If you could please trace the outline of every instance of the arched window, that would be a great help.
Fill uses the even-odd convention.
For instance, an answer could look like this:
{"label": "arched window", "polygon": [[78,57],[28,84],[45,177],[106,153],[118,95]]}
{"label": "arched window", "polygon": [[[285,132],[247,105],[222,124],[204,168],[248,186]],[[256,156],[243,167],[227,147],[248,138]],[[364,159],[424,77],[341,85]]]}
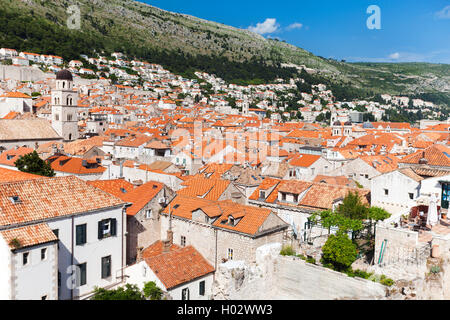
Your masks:
{"label": "arched window", "polygon": [[62,88],[65,88],[65,82],[63,80],[62,84]]}

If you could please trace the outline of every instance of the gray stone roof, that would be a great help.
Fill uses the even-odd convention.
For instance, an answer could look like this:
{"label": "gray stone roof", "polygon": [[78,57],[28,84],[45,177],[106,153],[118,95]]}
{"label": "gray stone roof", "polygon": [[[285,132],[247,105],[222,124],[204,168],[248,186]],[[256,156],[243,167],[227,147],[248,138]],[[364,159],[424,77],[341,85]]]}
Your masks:
{"label": "gray stone roof", "polygon": [[48,121],[44,119],[22,120],[6,120],[0,119],[0,141],[21,140],[27,141],[32,140],[45,140],[49,139],[60,140],[61,138],[57,133],[52,127]]}

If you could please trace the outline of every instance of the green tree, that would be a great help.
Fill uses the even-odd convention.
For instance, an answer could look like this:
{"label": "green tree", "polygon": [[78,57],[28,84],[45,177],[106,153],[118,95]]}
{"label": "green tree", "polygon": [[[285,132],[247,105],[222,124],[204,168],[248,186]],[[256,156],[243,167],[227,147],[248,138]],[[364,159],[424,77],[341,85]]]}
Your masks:
{"label": "green tree", "polygon": [[372,225],[374,229],[379,221],[383,221],[391,217],[391,216],[392,215],[382,208],[378,207],[371,207],[369,210],[370,228],[369,226],[370,236],[374,233],[372,229]]}
{"label": "green tree", "polygon": [[342,204],[336,209],[337,213],[343,216],[351,219],[364,220],[368,218],[369,210],[368,205],[362,203],[361,199],[357,192],[349,192],[344,199]]}
{"label": "green tree", "polygon": [[92,296],[91,300],[145,300],[144,296],[136,285],[127,284],[125,287],[121,287],[117,289],[109,290],[102,288],[95,288],[93,298]]}
{"label": "green tree", "polygon": [[152,281],[150,282],[145,283],[143,290],[144,294],[145,297],[150,299],[151,300],[161,300],[162,294],[163,293],[161,289],[158,287],[157,286],[155,282]]}
{"label": "green tree", "polygon": [[50,164],[46,162],[40,158],[36,151],[23,156],[19,157],[19,159],[15,161],[15,165],[18,169],[20,171],[37,175],[49,177],[54,177],[56,172],[51,168]]}
{"label": "green tree", "polygon": [[326,265],[327,264],[331,264],[335,270],[340,271],[344,271],[348,270],[356,259],[357,255],[356,245],[348,238],[347,233],[339,232],[335,235],[331,235],[325,244],[322,249],[322,263]]}

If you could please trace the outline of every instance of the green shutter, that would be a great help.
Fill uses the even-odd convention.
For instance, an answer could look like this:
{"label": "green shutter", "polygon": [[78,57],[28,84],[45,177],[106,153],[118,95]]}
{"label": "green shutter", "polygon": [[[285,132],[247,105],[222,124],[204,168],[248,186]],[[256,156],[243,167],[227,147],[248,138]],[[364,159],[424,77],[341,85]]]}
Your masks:
{"label": "green shutter", "polygon": [[103,221],[99,221],[98,224],[98,239],[101,239],[99,240],[103,239]]}
{"label": "green shutter", "polygon": [[117,232],[117,220],[115,219],[111,219],[111,236],[116,236]]}

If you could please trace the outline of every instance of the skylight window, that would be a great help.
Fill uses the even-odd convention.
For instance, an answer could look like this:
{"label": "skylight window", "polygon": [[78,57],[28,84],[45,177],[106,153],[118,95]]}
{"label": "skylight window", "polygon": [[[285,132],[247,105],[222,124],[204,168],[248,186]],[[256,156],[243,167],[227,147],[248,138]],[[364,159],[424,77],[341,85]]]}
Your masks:
{"label": "skylight window", "polygon": [[19,197],[20,196],[11,196],[10,199],[14,205],[15,204],[21,203],[21,201]]}
{"label": "skylight window", "polygon": [[120,188],[120,191],[123,193],[127,193],[127,190],[123,188]]}

